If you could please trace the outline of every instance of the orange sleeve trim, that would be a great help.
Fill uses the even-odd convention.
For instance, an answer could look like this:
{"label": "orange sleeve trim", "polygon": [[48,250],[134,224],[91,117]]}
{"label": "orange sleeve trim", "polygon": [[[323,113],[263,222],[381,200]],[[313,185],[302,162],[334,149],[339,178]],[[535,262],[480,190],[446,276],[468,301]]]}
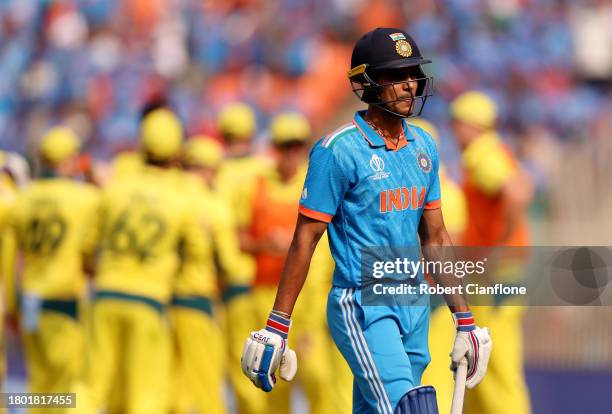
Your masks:
{"label": "orange sleeve trim", "polygon": [[439,199],[434,201],[433,201],[426,204],[424,208],[424,209],[429,210],[437,209],[441,208],[441,200]]}
{"label": "orange sleeve trim", "polygon": [[333,217],[332,215],[309,209],[301,205],[300,205],[298,210],[300,214],[313,219],[327,223],[330,223]]}

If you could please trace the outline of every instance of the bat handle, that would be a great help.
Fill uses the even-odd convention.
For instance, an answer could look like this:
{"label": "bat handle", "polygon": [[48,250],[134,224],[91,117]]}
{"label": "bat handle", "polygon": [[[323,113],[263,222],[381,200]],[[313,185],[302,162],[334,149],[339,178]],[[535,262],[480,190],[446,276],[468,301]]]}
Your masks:
{"label": "bat handle", "polygon": [[451,414],[462,414],[463,410],[464,395],[465,391],[465,387],[467,372],[467,367],[468,363],[466,358],[463,358],[458,365],[456,370],[455,379],[455,384],[451,408]]}

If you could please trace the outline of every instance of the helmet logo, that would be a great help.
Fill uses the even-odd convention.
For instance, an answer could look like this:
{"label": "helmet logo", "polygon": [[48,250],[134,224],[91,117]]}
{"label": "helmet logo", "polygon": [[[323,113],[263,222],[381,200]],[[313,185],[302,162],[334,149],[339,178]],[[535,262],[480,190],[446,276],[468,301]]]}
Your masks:
{"label": "helmet logo", "polygon": [[394,41],[405,40],[406,38],[403,33],[399,32],[395,33],[393,33],[388,36]]}
{"label": "helmet logo", "polygon": [[410,57],[412,54],[412,48],[410,44],[405,40],[397,40],[395,44],[396,52],[400,55],[404,57]]}

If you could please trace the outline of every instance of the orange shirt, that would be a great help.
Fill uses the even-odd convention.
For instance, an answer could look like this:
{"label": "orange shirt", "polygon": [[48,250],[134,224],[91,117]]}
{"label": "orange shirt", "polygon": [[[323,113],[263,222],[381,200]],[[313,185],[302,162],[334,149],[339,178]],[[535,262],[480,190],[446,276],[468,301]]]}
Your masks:
{"label": "orange shirt", "polygon": [[[258,178],[254,195],[252,199],[251,220],[249,231],[256,242],[263,242],[273,236],[291,240],[294,232],[299,204],[299,199],[304,179],[304,172],[301,171],[287,183],[283,183],[275,172]],[[255,285],[277,285],[280,279],[280,275],[283,269],[286,257],[286,252],[279,254],[268,252],[262,252],[254,255],[256,266]]]}

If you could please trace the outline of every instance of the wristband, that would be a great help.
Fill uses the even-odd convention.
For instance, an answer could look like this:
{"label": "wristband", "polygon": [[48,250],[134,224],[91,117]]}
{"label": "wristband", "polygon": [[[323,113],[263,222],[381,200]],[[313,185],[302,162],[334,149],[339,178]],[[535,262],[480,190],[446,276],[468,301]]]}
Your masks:
{"label": "wristband", "polygon": [[273,333],[277,334],[286,340],[288,337],[288,335],[292,321],[288,318],[286,318],[272,311],[269,316],[266,325],[265,329]]}
{"label": "wristband", "polygon": [[476,329],[475,323],[471,310],[466,312],[457,312],[453,313],[453,317],[457,331],[464,332],[468,332],[472,331]]}

